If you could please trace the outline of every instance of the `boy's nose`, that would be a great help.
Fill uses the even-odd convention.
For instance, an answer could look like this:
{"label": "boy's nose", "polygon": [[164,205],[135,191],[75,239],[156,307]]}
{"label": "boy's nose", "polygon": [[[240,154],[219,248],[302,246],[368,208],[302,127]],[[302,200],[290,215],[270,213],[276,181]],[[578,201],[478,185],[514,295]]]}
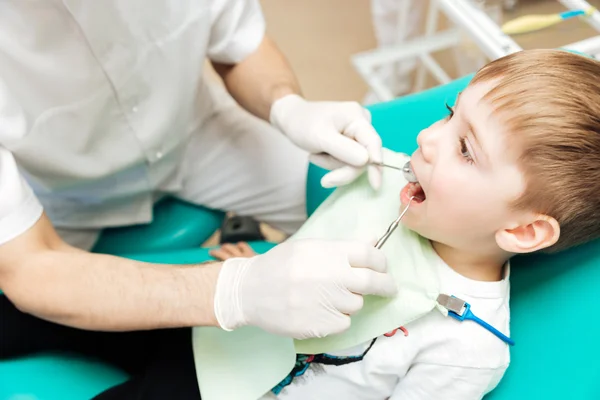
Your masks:
{"label": "boy's nose", "polygon": [[433,161],[435,155],[434,136],[431,128],[427,128],[422,130],[417,137],[417,142],[421,150],[421,153],[423,157],[425,162],[430,163]]}

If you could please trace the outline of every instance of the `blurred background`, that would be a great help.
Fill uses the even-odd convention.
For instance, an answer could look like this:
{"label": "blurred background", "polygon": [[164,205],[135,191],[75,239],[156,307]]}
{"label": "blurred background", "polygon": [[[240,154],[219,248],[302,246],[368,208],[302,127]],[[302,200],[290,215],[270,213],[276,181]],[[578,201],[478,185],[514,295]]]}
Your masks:
{"label": "blurred background", "polygon": [[[416,35],[423,32],[429,0],[261,0],[266,17],[268,32],[287,56],[299,78],[303,92],[309,100],[344,100],[367,101],[368,87],[353,67],[350,60],[352,55],[386,45],[400,42],[394,36],[403,36],[402,27],[395,27],[397,9],[406,2],[413,9],[407,23]],[[572,19],[542,30],[512,37],[523,48],[549,48],[561,46],[596,35],[600,33],[579,19]],[[501,21],[507,21],[523,15],[557,13],[568,10],[558,0],[471,0],[483,5],[495,19],[500,12]],[[433,55],[444,69],[454,78],[458,77],[457,64],[453,51],[445,50]],[[449,25],[447,20],[442,14],[438,29],[443,29]],[[589,5],[600,7],[600,0],[588,0]],[[435,81],[429,76],[424,87],[435,85]]]}

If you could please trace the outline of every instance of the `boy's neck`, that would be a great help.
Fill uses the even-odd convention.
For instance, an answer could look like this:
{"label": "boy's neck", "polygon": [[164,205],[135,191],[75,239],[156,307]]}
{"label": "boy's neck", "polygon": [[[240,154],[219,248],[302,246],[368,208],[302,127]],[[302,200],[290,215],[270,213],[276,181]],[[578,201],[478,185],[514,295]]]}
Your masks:
{"label": "boy's neck", "polygon": [[505,255],[485,255],[468,252],[447,246],[438,242],[432,242],[432,246],[440,258],[451,268],[460,275],[473,280],[482,281],[498,281],[503,279],[503,268],[510,256]]}

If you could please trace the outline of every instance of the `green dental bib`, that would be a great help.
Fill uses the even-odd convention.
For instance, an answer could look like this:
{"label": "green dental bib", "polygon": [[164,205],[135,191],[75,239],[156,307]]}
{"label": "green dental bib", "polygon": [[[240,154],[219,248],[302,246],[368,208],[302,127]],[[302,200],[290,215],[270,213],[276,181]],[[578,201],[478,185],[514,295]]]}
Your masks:
{"label": "green dental bib", "polygon": [[[436,308],[436,299],[439,293],[439,283],[434,267],[440,261],[427,240],[400,225],[382,248],[387,258],[388,269],[398,283],[399,291],[397,296],[391,299],[365,295],[363,309],[352,317],[352,327],[344,333],[318,339],[297,340],[276,336],[253,327],[244,327],[232,332],[226,332],[217,328],[199,327],[193,329],[193,347],[199,387],[204,400],[256,400],[283,380],[293,367],[296,359],[296,354],[312,354],[327,353],[353,347],[409,323]],[[381,189],[376,192],[369,185],[365,174],[351,184],[337,189],[317,210],[296,234],[290,240],[305,238],[350,239],[362,239],[380,237],[398,216],[401,208],[399,194],[406,181],[400,171],[384,169]],[[409,159],[406,155],[385,150],[384,159],[387,164],[402,166]]]}

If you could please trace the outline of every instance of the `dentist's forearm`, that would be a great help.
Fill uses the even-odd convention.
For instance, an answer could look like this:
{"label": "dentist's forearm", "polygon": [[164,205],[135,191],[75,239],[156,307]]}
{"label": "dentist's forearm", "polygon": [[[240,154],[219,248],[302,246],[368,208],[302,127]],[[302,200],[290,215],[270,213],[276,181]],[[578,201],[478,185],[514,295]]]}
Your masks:
{"label": "dentist's forearm", "polygon": [[200,266],[162,265],[145,263],[113,256],[89,253],[70,246],[63,242],[53,228],[48,218],[44,215],[26,232],[0,247],[0,288],[19,310],[50,321],[84,329],[114,331],[209,325],[213,326],[217,324],[214,314],[214,294],[221,263],[213,263]]}
{"label": "dentist's forearm", "polygon": [[256,116],[268,121],[272,104],[276,100],[288,94],[300,94],[299,84],[290,66],[283,55],[272,40],[265,36],[263,41],[255,52],[236,65],[212,64],[222,78],[229,92],[241,106]]}
{"label": "dentist's forearm", "polygon": [[79,252],[67,252],[49,250],[29,257],[7,281],[5,293],[12,302],[22,311],[53,322],[84,329],[114,331],[137,330],[204,325],[216,325],[213,309],[214,290],[220,267],[220,263],[197,266],[147,264],[113,256]]}

